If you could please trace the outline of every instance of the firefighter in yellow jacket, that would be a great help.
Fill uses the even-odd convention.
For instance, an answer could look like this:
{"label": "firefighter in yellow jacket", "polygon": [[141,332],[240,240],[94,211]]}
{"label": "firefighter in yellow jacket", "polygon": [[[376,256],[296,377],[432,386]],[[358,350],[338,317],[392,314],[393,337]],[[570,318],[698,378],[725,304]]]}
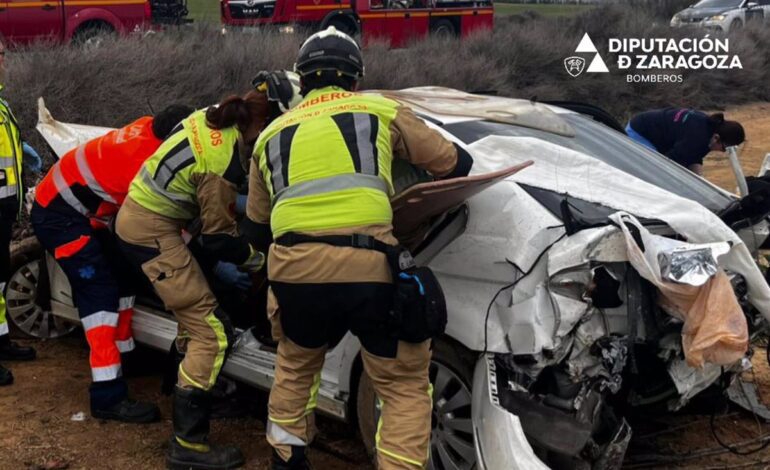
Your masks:
{"label": "firefighter in yellow jacket", "polygon": [[182,122],[146,162],[132,183],[118,215],[116,229],[123,249],[135,263],[139,264],[168,309],[174,313],[184,334],[177,341],[178,349],[186,354],[179,367],[173,407],[173,435],[167,455],[167,467],[182,469],[229,469],[244,465],[243,455],[236,447],[211,445],[208,440],[211,405],[211,391],[234,339],[234,332],[228,316],[219,305],[200,267],[186,246],[182,231],[192,219],[199,217],[201,222],[200,239],[204,248],[220,260],[237,265],[244,272],[258,271],[264,263],[264,255],[254,249],[238,231],[235,214],[237,188],[245,179],[249,158],[257,137],[266,124],[295,103],[299,92],[298,79],[288,72],[262,72],[253,83],[255,89],[242,97],[232,96],[215,106],[195,112]]}
{"label": "firefighter in yellow jacket", "polygon": [[398,244],[392,233],[392,213],[389,198],[392,194],[391,167],[393,157],[402,158],[440,178],[466,175],[473,164],[470,156],[417,118],[411,110],[380,95],[354,93],[364,71],[361,51],[353,39],[331,27],[310,37],[301,47],[294,70],[300,75],[304,100],[265,129],[256,143],[250,171],[247,216],[261,231],[259,249],[271,244],[267,264],[271,290],[268,299],[268,312],[278,344],[275,381],[270,394],[267,439],[274,449],[273,469],[309,469],[304,451],[315,433],[313,417],[325,352],[336,345],[349,330],[361,340],[364,367],[383,406],[377,441],[377,459],[380,469],[421,468],[427,464],[432,404],[429,379],[430,340],[417,343],[406,342],[381,328],[393,297],[392,275],[384,254],[371,247]]}
{"label": "firefighter in yellow jacket", "polygon": [[[20,346],[10,340],[6,312],[5,290],[10,274],[10,244],[12,236],[12,227],[18,217],[20,206],[24,196],[22,174],[23,167],[34,173],[40,173],[42,169],[42,161],[36,151],[21,139],[18,124],[7,102],[0,97],[0,360],[30,360],[36,358],[34,349]],[[13,376],[10,371],[0,365],[0,385],[10,385],[13,381]],[[0,93],[3,89],[5,47],[0,41]]]}

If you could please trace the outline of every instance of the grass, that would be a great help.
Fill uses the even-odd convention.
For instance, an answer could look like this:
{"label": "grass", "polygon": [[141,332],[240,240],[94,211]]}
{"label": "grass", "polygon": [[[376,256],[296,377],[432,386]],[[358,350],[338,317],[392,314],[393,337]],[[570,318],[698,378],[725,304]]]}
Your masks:
{"label": "grass", "polygon": [[502,2],[495,2],[495,11],[497,16],[506,16],[520,14],[531,11],[545,17],[572,16],[586,11],[594,7],[591,5],[565,4],[526,4]]}
{"label": "grass", "polygon": [[197,22],[220,22],[220,4],[218,0],[188,0],[188,9],[189,11],[188,18],[195,20]]}

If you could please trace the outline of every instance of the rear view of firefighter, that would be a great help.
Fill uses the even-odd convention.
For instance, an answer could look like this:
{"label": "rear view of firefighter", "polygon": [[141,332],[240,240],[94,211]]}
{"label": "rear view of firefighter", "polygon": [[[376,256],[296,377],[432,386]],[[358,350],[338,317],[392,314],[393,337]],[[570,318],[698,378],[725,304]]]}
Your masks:
{"label": "rear view of firefighter", "polygon": [[211,391],[234,339],[234,331],[228,316],[219,305],[197,261],[193,258],[182,237],[182,231],[193,218],[201,217],[201,242],[204,248],[223,261],[238,265],[242,271],[255,272],[263,266],[265,256],[253,248],[238,232],[235,214],[237,187],[245,180],[247,163],[257,137],[272,116],[273,104],[269,98],[269,90],[260,83],[243,97],[231,96],[218,105],[196,112],[183,121],[181,128],[169,138],[147,162],[132,184],[129,195],[118,216],[117,231],[124,249],[146,274],[168,309],[174,313],[185,336],[178,339],[178,348],[186,354],[179,367],[174,399],[173,422],[174,433],[167,456],[167,465],[171,468],[195,469],[234,468],[244,465],[243,455],[236,447],[210,445],[208,437],[212,395]]}
{"label": "rear view of firefighter", "polygon": [[361,52],[354,40],[331,27],[310,37],[301,47],[294,70],[301,76],[304,101],[275,121],[259,136],[250,171],[247,216],[262,229],[263,244],[274,238],[268,257],[268,276],[272,285],[267,307],[275,338],[279,341],[275,380],[270,394],[267,439],[274,449],[273,469],[308,469],[305,451],[315,432],[313,416],[325,353],[350,330],[361,340],[363,365],[383,406],[377,439],[377,458],[380,469],[419,468],[427,465],[432,403],[429,379],[430,341],[408,342],[383,329],[393,297],[392,272],[380,248],[398,244],[392,233],[392,211],[388,197],[392,196],[391,166],[393,158],[403,158],[441,178],[467,175],[472,165],[472,157],[426,126],[411,110],[383,96],[353,92],[365,72]]}
{"label": "rear view of firefighter", "polygon": [[90,141],[68,152],[56,163],[36,189],[35,200],[31,213],[31,223],[40,242],[56,259],[68,278],[90,349],[90,363],[93,383],[89,389],[91,412],[94,417],[136,423],[152,422],[160,418],[157,405],[130,400],[121,371],[121,355],[134,349],[131,327],[134,298],[133,283],[123,264],[115,238],[106,227],[114,217],[127,194],[129,185],[145,160],[152,155],[175,125],[194,110],[190,107],[175,105],[167,108],[154,117],[143,117],[122,128]]}
{"label": "rear view of firefighter", "polygon": [[[10,244],[12,236],[12,228],[18,217],[21,201],[24,194],[23,190],[22,171],[24,167],[34,173],[41,172],[42,161],[33,148],[21,140],[18,124],[7,102],[0,98],[0,361],[13,360],[31,360],[35,358],[35,349],[20,346],[10,340],[8,325],[6,317],[6,305],[4,293],[10,274]],[[0,364],[0,386],[13,383],[13,374]],[[0,93],[3,89],[5,47],[0,41]]]}

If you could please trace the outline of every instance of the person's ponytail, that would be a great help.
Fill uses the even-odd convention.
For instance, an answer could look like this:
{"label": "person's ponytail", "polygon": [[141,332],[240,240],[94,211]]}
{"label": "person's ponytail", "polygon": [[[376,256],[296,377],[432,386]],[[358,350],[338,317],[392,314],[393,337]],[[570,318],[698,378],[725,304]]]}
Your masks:
{"label": "person's ponytail", "polygon": [[251,121],[250,111],[245,100],[241,97],[236,95],[231,95],[217,105],[209,107],[206,113],[206,119],[211,128],[216,129],[223,129],[237,125],[242,129],[247,127]]}

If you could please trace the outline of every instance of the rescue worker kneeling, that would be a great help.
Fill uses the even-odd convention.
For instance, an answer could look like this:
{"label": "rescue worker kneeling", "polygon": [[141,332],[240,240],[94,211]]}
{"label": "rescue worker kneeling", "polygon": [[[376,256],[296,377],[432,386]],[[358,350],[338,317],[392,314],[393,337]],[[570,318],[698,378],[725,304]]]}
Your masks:
{"label": "rescue worker kneeling", "polygon": [[275,380],[270,396],[266,439],[274,447],[273,469],[308,469],[305,450],[315,435],[314,413],[325,354],[350,330],[361,341],[363,365],[383,406],[377,440],[377,459],[380,469],[424,467],[427,463],[432,403],[429,380],[430,340],[410,344],[385,329],[393,296],[392,275],[384,254],[370,247],[398,244],[392,233],[392,211],[389,198],[392,194],[391,168],[393,157],[402,158],[440,178],[467,175],[472,165],[472,157],[431,129],[409,109],[380,95],[353,93],[365,72],[361,52],[354,40],[331,27],[310,37],[301,47],[294,70],[300,74],[304,100],[265,129],[257,141],[250,171],[247,217],[262,228],[264,244],[274,237],[268,256],[268,275],[271,285],[267,309],[278,344]]}
{"label": "rescue worker kneeling", "polygon": [[253,248],[239,235],[234,211],[238,186],[246,177],[245,165],[253,144],[269,118],[269,102],[265,92],[254,90],[242,97],[232,96],[217,105],[190,115],[146,163],[131,185],[128,196],[118,216],[117,231],[122,246],[133,262],[139,264],[168,309],[172,311],[187,337],[176,340],[178,347],[185,355],[179,367],[173,406],[173,436],[167,455],[167,463],[170,468],[235,468],[244,465],[243,455],[237,447],[209,445],[209,422],[212,398],[210,393],[234,339],[234,331],[228,316],[219,305],[199,265],[186,246],[182,233],[188,222],[197,217],[201,220],[201,239],[203,246],[220,260],[236,264],[244,271],[258,271],[264,263],[264,255]]}
{"label": "rescue worker kneeling", "polygon": [[131,327],[134,297],[134,281],[124,267],[116,241],[105,225],[114,217],[127,194],[129,185],[143,163],[153,154],[175,126],[193,111],[191,107],[176,105],[167,108],[154,117],[143,117],[130,124],[73,149],[56,162],[36,189],[30,221],[40,242],[56,259],[68,278],[90,349],[90,362],[93,382],[90,388],[91,414],[97,418],[139,423],[155,421],[161,416],[155,404],[132,401],[128,398],[127,387],[121,372],[121,355],[134,349]]}

